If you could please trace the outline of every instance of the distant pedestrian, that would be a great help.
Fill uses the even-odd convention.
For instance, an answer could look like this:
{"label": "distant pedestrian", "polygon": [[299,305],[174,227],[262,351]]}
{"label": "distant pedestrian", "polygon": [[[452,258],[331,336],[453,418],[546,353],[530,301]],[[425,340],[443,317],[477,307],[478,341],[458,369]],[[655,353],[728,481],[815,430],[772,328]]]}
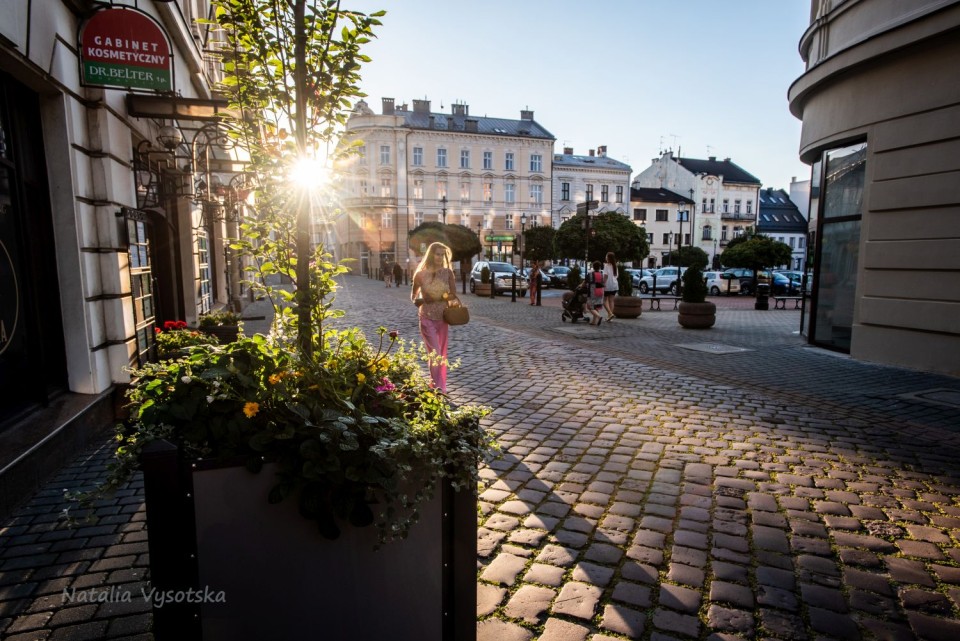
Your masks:
{"label": "distant pedestrian", "polygon": [[403,284],[404,272],[403,268],[399,264],[399,262],[394,262],[393,267],[393,278],[395,286],[399,287]]}
{"label": "distant pedestrian", "polygon": [[391,264],[389,262],[384,265],[383,272],[385,285],[388,289],[392,286],[393,280],[393,272]]}
{"label": "distant pedestrian", "polygon": [[530,281],[529,285],[530,301],[530,305],[536,305],[536,298],[539,286],[541,272],[538,260],[533,260],[530,267],[529,276]]}
{"label": "distant pedestrian", "polygon": [[602,264],[599,260],[592,263],[593,271],[587,274],[585,280],[585,284],[588,288],[589,296],[586,306],[592,318],[589,324],[599,326],[603,320],[599,310],[603,308],[604,298],[604,275],[602,271]]}
{"label": "distant pedestrian", "polygon": [[433,387],[437,388],[442,392],[446,392],[448,326],[443,317],[443,311],[451,301],[457,301],[455,276],[451,264],[452,253],[449,247],[436,241],[429,246],[423,258],[416,269],[412,279],[411,300],[418,305],[420,332],[428,353],[430,373]]}
{"label": "distant pedestrian", "polygon": [[604,295],[603,306],[607,314],[607,320],[610,321],[615,318],[614,311],[614,298],[617,294],[619,289],[618,280],[618,273],[615,256],[613,252],[608,252],[605,258],[605,262],[603,267],[604,281]]}

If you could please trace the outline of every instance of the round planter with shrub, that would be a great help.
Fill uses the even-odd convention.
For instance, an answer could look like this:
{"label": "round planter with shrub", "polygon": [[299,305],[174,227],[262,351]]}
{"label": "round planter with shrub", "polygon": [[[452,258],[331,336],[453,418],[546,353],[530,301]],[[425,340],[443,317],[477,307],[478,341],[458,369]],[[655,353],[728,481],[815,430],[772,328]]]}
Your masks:
{"label": "round planter with shrub", "polygon": [[712,327],[716,320],[716,305],[712,302],[706,302],[706,286],[704,282],[701,266],[690,266],[683,275],[682,302],[679,303],[679,308],[678,322],[682,327],[692,329],[704,329]]}
{"label": "round planter with shrub", "polygon": [[642,313],[642,307],[643,299],[638,297],[633,297],[633,292],[632,275],[620,264],[617,269],[618,277],[618,293],[614,298],[614,314],[616,318],[633,319],[638,318]]}

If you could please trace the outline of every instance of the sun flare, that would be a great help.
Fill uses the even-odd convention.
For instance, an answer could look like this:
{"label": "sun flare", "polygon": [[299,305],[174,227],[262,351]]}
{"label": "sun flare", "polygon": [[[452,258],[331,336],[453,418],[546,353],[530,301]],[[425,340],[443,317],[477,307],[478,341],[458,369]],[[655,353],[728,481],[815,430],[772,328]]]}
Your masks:
{"label": "sun flare", "polygon": [[318,159],[309,157],[303,157],[295,162],[290,171],[290,178],[299,188],[314,188],[323,185],[328,179],[329,171],[325,164]]}

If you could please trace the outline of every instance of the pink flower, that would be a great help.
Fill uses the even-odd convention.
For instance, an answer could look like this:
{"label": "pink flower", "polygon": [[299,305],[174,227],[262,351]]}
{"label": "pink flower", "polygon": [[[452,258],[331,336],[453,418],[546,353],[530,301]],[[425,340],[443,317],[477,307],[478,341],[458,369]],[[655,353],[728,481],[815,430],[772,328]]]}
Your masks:
{"label": "pink flower", "polygon": [[386,378],[383,378],[380,386],[377,386],[374,390],[380,393],[394,391],[396,388],[396,386]]}

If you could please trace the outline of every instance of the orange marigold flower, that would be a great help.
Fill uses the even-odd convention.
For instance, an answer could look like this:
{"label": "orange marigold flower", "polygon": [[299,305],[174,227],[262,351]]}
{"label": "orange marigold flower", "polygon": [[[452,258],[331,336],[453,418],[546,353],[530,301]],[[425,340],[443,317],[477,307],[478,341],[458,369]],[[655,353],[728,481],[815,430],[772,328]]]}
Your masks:
{"label": "orange marigold flower", "polygon": [[244,406],[243,411],[245,415],[249,418],[253,418],[259,411],[259,404],[255,402],[247,402]]}
{"label": "orange marigold flower", "polygon": [[277,384],[278,383],[282,380],[282,375],[276,374],[271,374],[268,378],[269,383],[273,385]]}

